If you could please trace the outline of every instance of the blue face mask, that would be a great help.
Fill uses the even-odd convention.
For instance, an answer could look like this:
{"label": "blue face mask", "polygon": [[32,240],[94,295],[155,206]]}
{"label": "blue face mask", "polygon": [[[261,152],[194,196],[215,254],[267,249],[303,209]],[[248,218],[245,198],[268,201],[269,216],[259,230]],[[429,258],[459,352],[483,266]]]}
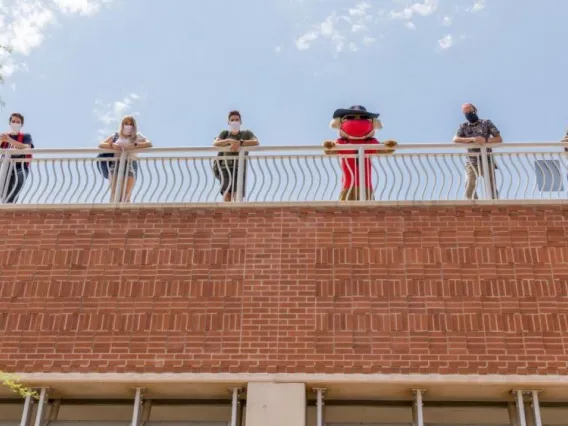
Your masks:
{"label": "blue face mask", "polygon": [[466,119],[471,123],[474,123],[478,121],[479,119],[478,115],[474,112],[469,112],[465,114]]}

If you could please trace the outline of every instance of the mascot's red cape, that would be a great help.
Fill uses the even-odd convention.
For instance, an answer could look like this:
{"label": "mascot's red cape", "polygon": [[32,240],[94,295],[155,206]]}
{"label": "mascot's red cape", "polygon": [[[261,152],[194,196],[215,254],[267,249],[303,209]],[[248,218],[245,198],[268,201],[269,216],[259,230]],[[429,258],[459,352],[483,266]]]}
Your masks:
{"label": "mascot's red cape", "polygon": [[[358,104],[347,109],[339,109],[334,112],[332,120],[330,124],[331,128],[338,129],[340,134],[338,139],[334,141],[329,140],[324,142],[324,152],[329,155],[335,154],[346,155],[352,155],[357,154],[357,150],[350,149],[340,150],[336,149],[338,145],[359,144],[381,145],[379,141],[374,137],[376,130],[382,129],[382,123],[378,118],[380,114],[368,112],[366,108]],[[354,200],[358,198],[355,189],[360,188],[358,163],[356,158],[342,158],[343,180],[343,192],[348,190],[352,195],[346,195],[342,193],[341,200]],[[390,149],[366,150],[367,154],[389,154],[394,152],[398,142],[391,140],[387,140],[382,146]],[[370,158],[366,158],[365,162],[366,168],[366,181],[365,186],[371,193],[371,162]]]}

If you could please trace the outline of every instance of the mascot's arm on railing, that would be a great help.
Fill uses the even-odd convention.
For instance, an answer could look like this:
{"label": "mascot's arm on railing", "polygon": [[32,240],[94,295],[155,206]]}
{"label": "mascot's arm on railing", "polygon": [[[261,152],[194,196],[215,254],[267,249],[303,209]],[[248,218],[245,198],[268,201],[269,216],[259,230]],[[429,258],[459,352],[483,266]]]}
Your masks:
{"label": "mascot's arm on railing", "polygon": [[324,152],[327,155],[337,155],[338,153],[339,152],[334,149],[336,146],[336,142],[332,140],[327,140],[323,142]]}
{"label": "mascot's arm on railing", "polygon": [[385,147],[390,149],[384,150],[378,150],[377,153],[380,154],[390,154],[394,153],[398,144],[398,142],[394,140],[388,140],[384,142]]}

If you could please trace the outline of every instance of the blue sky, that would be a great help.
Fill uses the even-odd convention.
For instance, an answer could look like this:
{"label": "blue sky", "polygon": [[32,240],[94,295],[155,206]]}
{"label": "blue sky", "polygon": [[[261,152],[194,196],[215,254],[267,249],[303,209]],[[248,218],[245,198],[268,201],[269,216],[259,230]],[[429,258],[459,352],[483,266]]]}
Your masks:
{"label": "blue sky", "polygon": [[0,58],[7,79],[0,92],[6,104],[0,114],[6,124],[10,111],[24,112],[27,130],[33,135],[37,147],[89,147],[116,127],[117,118],[126,112],[139,114],[140,130],[158,146],[207,146],[226,123],[226,111],[235,108],[243,112],[244,126],[255,132],[263,145],[315,145],[336,135],[328,126],[334,109],[358,103],[380,113],[385,127],[378,139],[393,138],[407,143],[449,142],[463,118],[459,106],[468,100],[478,105],[481,117],[491,118],[501,130],[506,141],[559,141],[568,126],[567,81],[568,59],[566,55],[568,0],[413,0],[212,0],[204,2],[183,0],[0,0],[0,41],[14,46],[14,54]]}

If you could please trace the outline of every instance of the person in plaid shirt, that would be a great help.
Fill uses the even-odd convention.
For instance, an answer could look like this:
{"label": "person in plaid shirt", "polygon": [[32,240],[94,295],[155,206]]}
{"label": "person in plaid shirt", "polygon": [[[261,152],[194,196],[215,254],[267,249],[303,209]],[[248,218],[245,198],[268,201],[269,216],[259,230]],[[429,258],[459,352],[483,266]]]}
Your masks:
{"label": "person in plaid shirt", "polygon": [[[499,143],[503,142],[500,132],[490,119],[480,119],[477,113],[477,109],[472,103],[467,103],[462,106],[462,111],[465,116],[467,121],[461,124],[453,140],[456,144],[473,144],[482,145],[488,143]],[[481,148],[468,148],[469,155],[465,166],[466,176],[466,182],[465,199],[478,199],[477,191],[478,177],[483,175],[483,164],[480,156]],[[488,147],[487,152],[487,156],[489,168],[489,174],[491,193],[491,199],[498,199],[498,194],[495,183],[495,171],[497,167],[491,154],[492,150]]]}
{"label": "person in plaid shirt", "polygon": [[[2,192],[0,194],[4,203],[16,203],[20,193],[29,174],[31,154],[12,154],[9,169],[6,178],[6,184],[1,187]],[[34,148],[34,146],[31,135],[20,131],[24,124],[24,118],[22,114],[18,113],[12,113],[9,119],[10,132],[0,134],[0,149],[23,149]]]}

